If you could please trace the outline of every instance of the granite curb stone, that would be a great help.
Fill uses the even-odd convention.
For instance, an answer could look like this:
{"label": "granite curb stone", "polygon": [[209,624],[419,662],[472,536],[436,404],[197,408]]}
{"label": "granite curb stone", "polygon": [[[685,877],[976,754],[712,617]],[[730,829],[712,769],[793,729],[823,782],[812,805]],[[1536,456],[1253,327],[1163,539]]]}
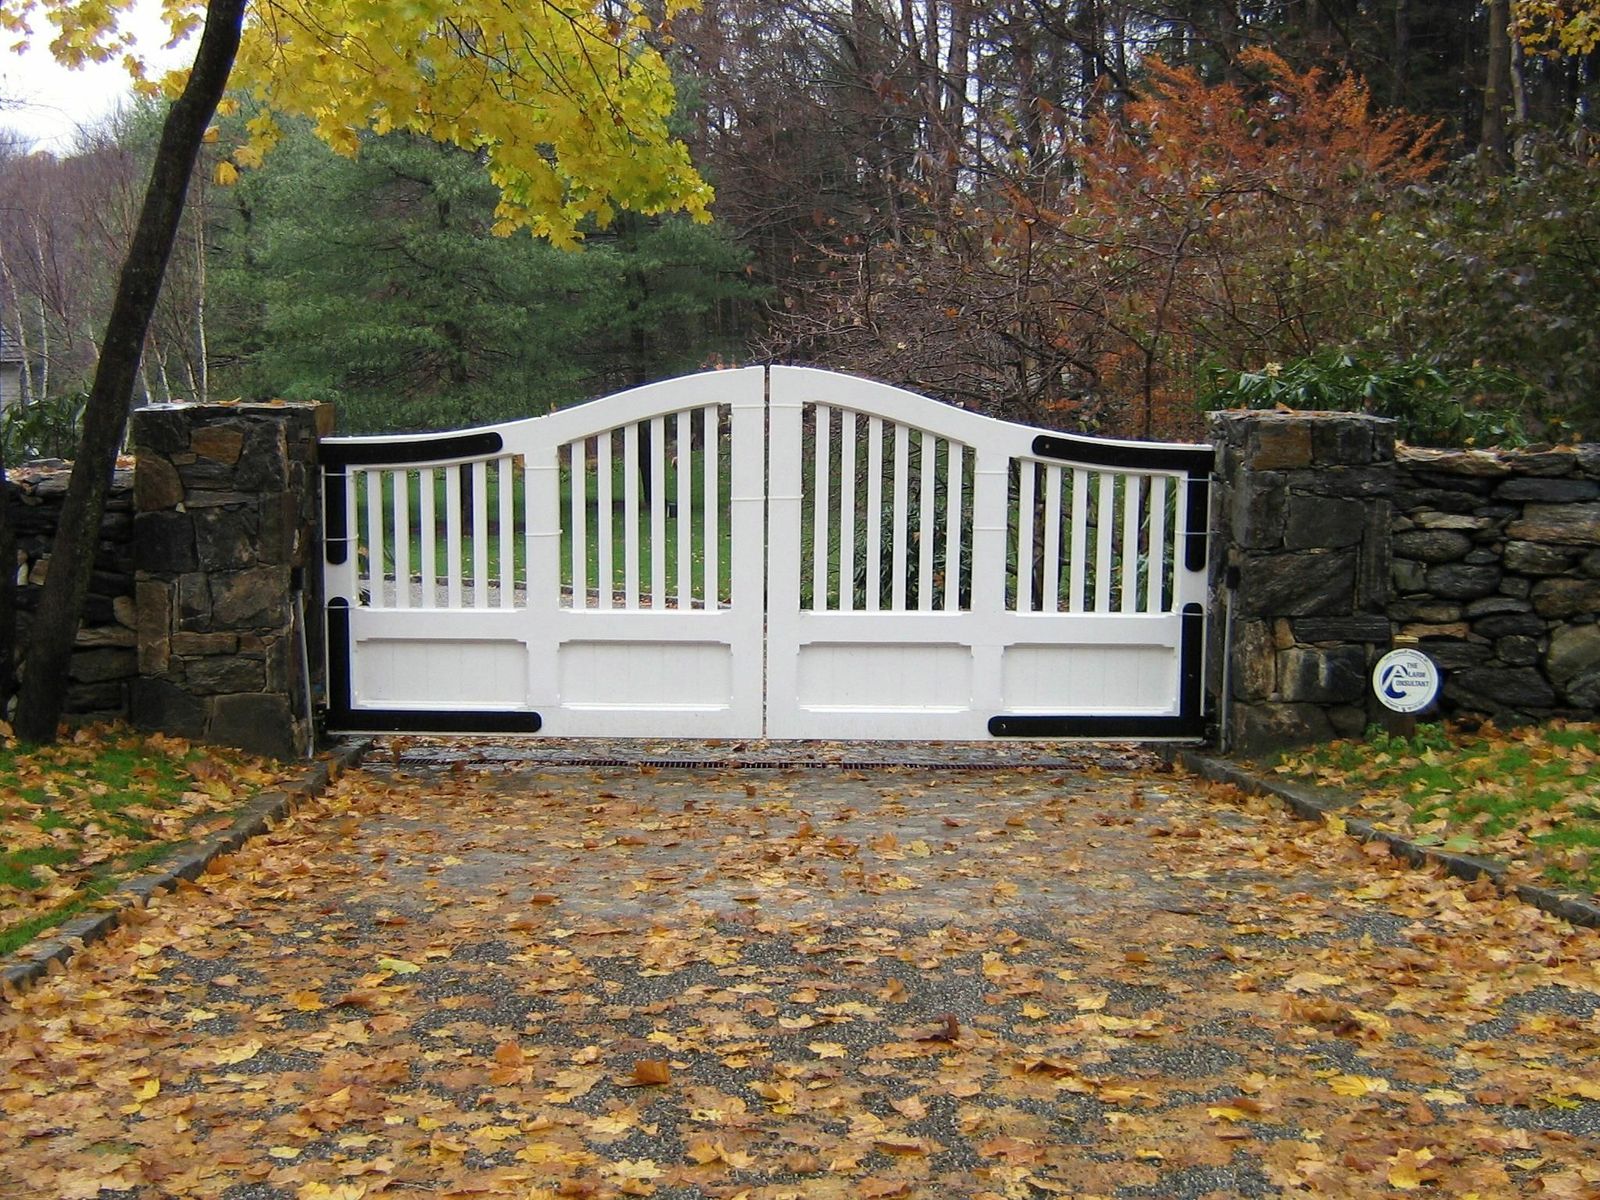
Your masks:
{"label": "granite curb stone", "polygon": [[116,930],[126,908],[144,906],[155,894],[175,888],[182,881],[195,881],[215,859],[235,851],[308,800],[321,793],[337,774],[358,764],[371,745],[370,739],[344,743],[335,747],[327,757],[311,764],[304,774],[277,789],[261,793],[243,807],[230,827],[202,841],[183,845],[159,872],[142,874],[126,880],[103,899],[114,907],[76,917],[16,951],[0,970],[0,998],[25,987],[49,972],[52,963],[64,963],[83,948]]}
{"label": "granite curb stone", "polygon": [[1493,860],[1422,846],[1402,836],[1355,817],[1344,816],[1341,812],[1354,798],[1336,791],[1265,779],[1238,765],[1187,749],[1174,749],[1167,754],[1172,763],[1210,781],[1231,784],[1250,794],[1274,796],[1284,801],[1297,816],[1312,821],[1338,815],[1351,835],[1362,841],[1380,841],[1388,845],[1392,854],[1415,866],[1440,866],[1452,875],[1470,882],[1486,875],[1500,889],[1535,907],[1576,924],[1600,929],[1600,904],[1536,885],[1507,883],[1505,866]]}

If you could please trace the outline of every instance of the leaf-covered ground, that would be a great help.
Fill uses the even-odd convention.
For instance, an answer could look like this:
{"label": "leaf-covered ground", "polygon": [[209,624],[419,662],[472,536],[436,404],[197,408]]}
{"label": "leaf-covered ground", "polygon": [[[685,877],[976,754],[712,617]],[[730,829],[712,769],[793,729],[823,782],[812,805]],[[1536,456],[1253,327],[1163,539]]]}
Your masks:
{"label": "leaf-covered ground", "polygon": [[0,1195],[351,1198],[372,1195],[698,1198],[995,1197],[1600,1196],[1600,938],[1475,886],[1414,872],[1327,829],[1291,820],[1270,803],[1158,774],[1053,771],[653,771],[636,768],[347,775],[331,794],[47,980],[0,1010]]}
{"label": "leaf-covered ground", "polygon": [[1488,856],[1507,862],[1512,878],[1600,896],[1600,725],[1558,721],[1503,731],[1486,724],[1471,727],[1424,725],[1408,738],[1374,732],[1364,739],[1339,741],[1284,755],[1275,772],[1355,794],[1355,812],[1419,844],[1441,846],[1454,852]]}
{"label": "leaf-covered ground", "polygon": [[57,744],[21,749],[8,741],[0,745],[0,954],[8,952],[107,893],[121,877],[164,858],[176,843],[228,822],[229,814],[250,795],[282,779],[286,767],[221,748],[193,746],[185,740],[158,734],[139,734],[120,727],[86,727]]}

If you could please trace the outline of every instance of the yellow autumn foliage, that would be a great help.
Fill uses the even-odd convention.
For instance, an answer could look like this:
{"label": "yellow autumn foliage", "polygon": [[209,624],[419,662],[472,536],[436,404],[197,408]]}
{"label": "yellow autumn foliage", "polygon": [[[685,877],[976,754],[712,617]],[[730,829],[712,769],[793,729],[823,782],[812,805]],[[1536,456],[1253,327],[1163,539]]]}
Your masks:
{"label": "yellow autumn foliage", "polygon": [[[620,207],[647,214],[681,210],[704,220],[713,194],[667,127],[675,96],[667,65],[650,41],[670,38],[668,30],[654,28],[640,5],[557,0],[514,5],[453,0],[251,0],[229,88],[261,105],[231,163],[254,166],[277,139],[279,116],[307,118],[320,138],[340,153],[355,154],[363,133],[402,130],[479,153],[500,193],[495,232],[527,229],[560,245],[572,245],[589,217],[604,227]],[[185,73],[149,80],[139,51],[119,22],[133,0],[23,0],[0,9],[0,25],[15,43],[48,36],[51,52],[66,65],[121,57],[143,93],[176,95]],[[164,15],[174,39],[190,33],[203,21],[206,6],[196,0],[163,0]],[[682,0],[667,0],[666,21],[689,6]]]}

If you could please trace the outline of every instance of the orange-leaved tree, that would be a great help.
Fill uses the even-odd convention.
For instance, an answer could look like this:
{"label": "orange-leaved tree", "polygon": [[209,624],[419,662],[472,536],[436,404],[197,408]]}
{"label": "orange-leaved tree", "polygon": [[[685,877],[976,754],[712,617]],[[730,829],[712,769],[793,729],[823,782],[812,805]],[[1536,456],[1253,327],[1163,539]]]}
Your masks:
{"label": "orange-leaved tree", "polygon": [[1119,428],[1145,436],[1184,432],[1200,364],[1208,360],[1243,366],[1270,356],[1304,353],[1318,342],[1319,325],[1313,288],[1304,287],[1305,248],[1350,221],[1367,219],[1386,193],[1434,173],[1441,161],[1432,144],[1434,127],[1406,114],[1378,112],[1360,80],[1295,69],[1270,51],[1253,50],[1239,60],[1254,78],[1208,83],[1193,69],[1150,60],[1141,96],[1092,122],[1080,151],[1081,177],[1052,204],[1041,204],[1018,189],[1007,220],[1027,226],[1034,272],[1049,280],[1063,339],[1100,347],[1096,390],[1117,400]]}

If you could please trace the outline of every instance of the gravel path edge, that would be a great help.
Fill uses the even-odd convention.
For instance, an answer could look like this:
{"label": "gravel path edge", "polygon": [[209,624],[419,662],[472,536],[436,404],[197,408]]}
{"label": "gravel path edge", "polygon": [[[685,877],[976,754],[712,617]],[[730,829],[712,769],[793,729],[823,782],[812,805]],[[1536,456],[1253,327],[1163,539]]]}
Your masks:
{"label": "gravel path edge", "polygon": [[198,878],[217,857],[233,852],[327,788],[332,779],[359,762],[372,745],[370,738],[338,744],[299,775],[273,790],[262,792],[242,807],[232,825],[204,840],[181,845],[157,870],[126,879],[104,897],[105,908],[75,917],[15,951],[0,970],[0,1002],[10,998],[92,943],[103,938],[118,927],[126,910],[146,904],[152,896]]}
{"label": "gravel path edge", "polygon": [[1533,906],[1575,924],[1600,929],[1600,904],[1566,893],[1528,884],[1507,882],[1506,866],[1493,860],[1422,846],[1396,833],[1376,827],[1368,821],[1343,815],[1342,810],[1354,802],[1354,798],[1340,792],[1266,779],[1237,764],[1183,748],[1171,748],[1167,753],[1168,761],[1207,780],[1230,784],[1250,794],[1274,796],[1299,817],[1318,822],[1329,816],[1340,816],[1349,835],[1363,842],[1377,840],[1388,845],[1392,854],[1417,867],[1439,866],[1453,876],[1470,881],[1486,876],[1504,891]]}

